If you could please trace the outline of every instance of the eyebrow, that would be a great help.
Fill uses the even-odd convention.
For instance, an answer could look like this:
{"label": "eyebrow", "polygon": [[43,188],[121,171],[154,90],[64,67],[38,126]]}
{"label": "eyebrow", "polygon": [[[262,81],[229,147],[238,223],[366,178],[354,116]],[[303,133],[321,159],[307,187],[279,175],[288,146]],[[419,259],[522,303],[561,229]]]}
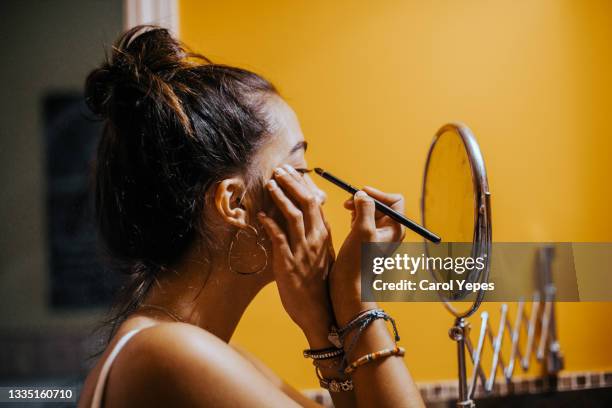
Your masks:
{"label": "eyebrow", "polygon": [[303,140],[299,142],[291,149],[289,155],[291,155],[298,151],[302,149],[304,150],[304,152],[306,151],[309,143]]}

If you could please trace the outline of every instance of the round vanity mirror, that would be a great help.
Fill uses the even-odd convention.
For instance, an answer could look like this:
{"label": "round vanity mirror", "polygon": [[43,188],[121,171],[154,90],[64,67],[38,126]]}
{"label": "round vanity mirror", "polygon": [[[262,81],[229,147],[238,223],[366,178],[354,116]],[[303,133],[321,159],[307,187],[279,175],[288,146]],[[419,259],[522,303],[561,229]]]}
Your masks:
{"label": "round vanity mirror", "polygon": [[451,269],[438,267],[434,261],[428,268],[436,283],[445,283],[438,293],[448,310],[457,317],[467,317],[476,311],[484,296],[484,290],[475,291],[461,288],[457,281],[476,283],[484,283],[488,281],[491,245],[491,221],[490,196],[484,162],[477,142],[471,130],[465,125],[452,123],[445,125],[439,129],[434,138],[427,157],[423,186],[422,205],[423,226],[438,233],[445,240],[439,244],[425,243],[426,254],[428,258],[456,260],[470,258],[481,261],[463,265],[456,261]]}

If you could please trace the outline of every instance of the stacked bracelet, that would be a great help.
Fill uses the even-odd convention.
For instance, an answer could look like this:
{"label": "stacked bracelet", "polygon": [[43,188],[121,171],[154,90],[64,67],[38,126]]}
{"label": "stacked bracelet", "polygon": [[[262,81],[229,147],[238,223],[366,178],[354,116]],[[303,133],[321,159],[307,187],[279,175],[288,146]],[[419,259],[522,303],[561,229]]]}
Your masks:
{"label": "stacked bracelet", "polygon": [[359,358],[347,366],[344,371],[345,374],[350,374],[356,370],[359,367],[379,359],[384,358],[391,356],[404,356],[405,353],[405,349],[396,345],[393,349],[385,349],[375,352],[367,354]]}
{"label": "stacked bracelet", "polygon": [[[381,309],[371,309],[362,312],[349,321],[347,325],[341,328],[331,327],[328,338],[335,347],[319,349],[307,349],[303,351],[304,358],[312,358],[316,373],[321,387],[333,392],[350,391],[354,388],[352,380],[344,378],[324,378],[320,373],[320,368],[337,369],[341,377],[352,374],[358,367],[380,359],[392,356],[404,356],[405,352],[404,348],[397,346],[397,342],[400,338],[394,319]],[[394,348],[388,348],[364,355],[347,365],[347,357],[351,352],[364,331],[368,326],[378,319],[382,319],[391,323],[396,344]],[[357,331],[348,346],[344,345],[346,335],[356,329]]]}
{"label": "stacked bracelet", "polygon": [[[390,320],[392,327],[396,344],[400,339],[396,324],[393,318],[381,309],[372,309],[360,313],[354,318],[344,327],[340,329],[335,329],[333,326],[329,336],[330,341],[334,342],[334,338],[338,343],[345,346],[345,353],[342,362],[342,367],[347,367],[347,356],[351,353],[364,330],[377,319],[382,319],[389,322]],[[349,332],[356,329],[357,331],[348,346],[344,345],[344,342],[345,338]]]}
{"label": "stacked bracelet", "polygon": [[350,378],[346,379],[336,379],[324,378],[321,374],[318,365],[315,371],[317,376],[319,380],[319,383],[321,387],[330,391],[331,392],[339,392],[343,391],[345,392],[353,390],[354,388],[353,382]]}
{"label": "stacked bracelet", "polygon": [[313,364],[321,387],[332,392],[351,391],[353,388],[353,384],[351,379],[331,378],[325,378],[321,375],[320,368],[336,369],[342,367],[340,359],[344,362],[344,351],[342,348],[330,347],[329,348],[319,349],[307,349],[303,351],[304,357],[313,359]]}
{"label": "stacked bracelet", "polygon": [[314,360],[322,360],[336,358],[344,355],[344,351],[342,348],[330,347],[331,348],[317,349],[307,349],[303,351],[303,356],[306,358],[310,358]]}

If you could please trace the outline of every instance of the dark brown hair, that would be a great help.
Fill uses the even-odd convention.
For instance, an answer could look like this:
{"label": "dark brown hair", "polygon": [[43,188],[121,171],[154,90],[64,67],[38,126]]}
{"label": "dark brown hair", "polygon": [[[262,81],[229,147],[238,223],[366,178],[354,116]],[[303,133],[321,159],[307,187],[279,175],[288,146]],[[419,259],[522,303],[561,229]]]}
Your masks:
{"label": "dark brown hair", "polygon": [[259,75],[243,69],[213,63],[203,56],[188,52],[166,29],[150,26],[139,26],[128,31],[119,38],[106,61],[88,75],[85,86],[86,101],[91,110],[105,120],[105,128],[98,147],[95,174],[95,202],[97,223],[104,247],[116,266],[127,273],[129,278],[112,319],[113,332],[121,321],[139,305],[160,270],[178,260],[196,238],[210,238],[201,220],[205,194],[209,186],[230,174],[246,174],[253,155],[271,129],[264,110],[267,97],[277,93],[273,85]]}

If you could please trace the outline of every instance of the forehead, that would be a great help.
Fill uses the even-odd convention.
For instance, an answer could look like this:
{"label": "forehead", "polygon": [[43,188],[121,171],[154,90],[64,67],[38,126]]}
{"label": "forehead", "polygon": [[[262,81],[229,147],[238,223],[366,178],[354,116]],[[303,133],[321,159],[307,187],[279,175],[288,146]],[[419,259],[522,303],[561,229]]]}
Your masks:
{"label": "forehead", "polygon": [[270,98],[267,109],[268,111],[269,120],[272,125],[272,134],[273,144],[279,149],[283,149],[288,152],[298,143],[304,140],[298,119],[294,111],[281,97],[275,95]]}
{"label": "forehead", "polygon": [[291,150],[300,142],[304,140],[302,132],[296,115],[292,108],[281,98],[277,96],[273,96],[269,100],[266,107],[269,122],[271,126],[271,134],[268,138],[268,140],[260,149],[256,157],[257,166],[266,174],[270,172],[273,168],[285,163],[293,156],[300,157],[300,152],[296,152],[291,155]]}

